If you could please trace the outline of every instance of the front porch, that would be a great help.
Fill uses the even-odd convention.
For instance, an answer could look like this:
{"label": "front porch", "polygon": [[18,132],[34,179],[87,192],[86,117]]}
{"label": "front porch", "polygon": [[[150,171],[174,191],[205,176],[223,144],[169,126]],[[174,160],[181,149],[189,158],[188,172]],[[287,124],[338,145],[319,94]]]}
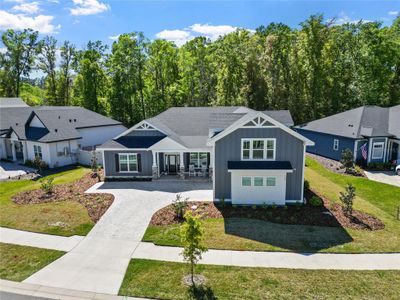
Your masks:
{"label": "front porch", "polygon": [[160,152],[152,150],[153,159],[152,170],[152,175],[153,179],[164,180],[174,180],[178,179],[182,180],[205,181],[212,179],[212,157],[211,152],[203,151],[180,152],[174,151],[164,151]]}

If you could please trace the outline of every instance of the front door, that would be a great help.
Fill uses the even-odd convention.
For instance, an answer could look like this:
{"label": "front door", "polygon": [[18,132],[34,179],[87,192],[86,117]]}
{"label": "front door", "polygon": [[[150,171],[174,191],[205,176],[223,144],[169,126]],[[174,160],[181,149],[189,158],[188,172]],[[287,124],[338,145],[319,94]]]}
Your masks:
{"label": "front door", "polygon": [[176,174],[177,172],[177,160],[178,156],[176,155],[167,155],[167,163],[168,173],[171,174]]}

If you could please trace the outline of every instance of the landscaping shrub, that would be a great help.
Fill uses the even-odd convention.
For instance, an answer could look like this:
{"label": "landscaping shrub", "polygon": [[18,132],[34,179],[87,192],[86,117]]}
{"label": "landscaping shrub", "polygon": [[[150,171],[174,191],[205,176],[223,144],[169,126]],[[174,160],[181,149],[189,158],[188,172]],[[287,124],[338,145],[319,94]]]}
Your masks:
{"label": "landscaping shrub", "polygon": [[32,161],[32,166],[37,169],[38,169],[40,173],[41,172],[44,170],[45,170],[49,168],[48,164],[44,161],[38,156]]}
{"label": "landscaping shrub", "polygon": [[189,198],[185,198],[183,201],[180,194],[177,194],[175,199],[172,204],[175,212],[178,218],[182,220],[186,210],[188,199]]}
{"label": "landscaping shrub", "polygon": [[41,189],[47,194],[52,194],[54,190],[54,182],[53,184],[54,178],[46,178],[41,181]]}
{"label": "landscaping shrub", "polygon": [[25,166],[29,167],[33,167],[33,161],[29,159],[27,159],[24,164]]}
{"label": "landscaping shrub", "polygon": [[393,163],[388,162],[384,163],[380,162],[372,162],[367,164],[367,169],[371,170],[380,171],[389,170],[393,167],[392,164]]}
{"label": "landscaping shrub", "polygon": [[310,189],[310,184],[308,180],[304,180],[304,191],[306,191]]}
{"label": "landscaping shrub", "polygon": [[351,184],[347,184],[345,192],[340,192],[340,199],[343,204],[343,211],[345,215],[349,217],[352,215],[353,209],[353,203],[356,196],[355,191],[356,191],[355,187]]}
{"label": "landscaping shrub", "polygon": [[315,196],[311,197],[309,200],[309,204],[312,206],[317,207],[322,206],[323,202],[322,201],[319,197]]}
{"label": "landscaping shrub", "polygon": [[345,168],[347,174],[351,169],[354,169],[354,157],[353,153],[350,149],[346,148],[346,149],[342,151],[341,158],[340,163],[341,161],[342,167],[343,168]]}

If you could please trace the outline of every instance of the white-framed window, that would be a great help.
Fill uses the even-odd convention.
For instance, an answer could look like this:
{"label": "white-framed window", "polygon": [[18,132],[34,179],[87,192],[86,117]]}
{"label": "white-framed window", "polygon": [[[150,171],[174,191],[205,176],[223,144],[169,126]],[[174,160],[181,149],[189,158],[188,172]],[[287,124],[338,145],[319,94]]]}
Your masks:
{"label": "white-framed window", "polygon": [[203,166],[207,166],[207,159],[208,153],[206,152],[191,152],[189,156],[189,165],[194,165],[196,169],[197,168],[201,168]]}
{"label": "white-framed window", "polygon": [[339,140],[338,139],[334,139],[333,146],[333,150],[338,151],[339,149]]}
{"label": "white-framed window", "polygon": [[275,160],[276,146],[276,138],[270,139],[242,139],[241,148],[242,146],[241,152],[242,160]]}
{"label": "white-framed window", "polygon": [[266,186],[276,186],[276,177],[267,177],[266,180]]}
{"label": "white-framed window", "polygon": [[138,168],[137,155],[136,153],[125,153],[123,154],[119,154],[119,172],[138,172]]}
{"label": "white-framed window", "polygon": [[373,143],[372,152],[372,159],[381,159],[383,158],[384,150],[384,142],[375,142],[377,143]]}
{"label": "white-framed window", "polygon": [[264,178],[262,177],[254,177],[254,186],[263,186],[264,184]]}
{"label": "white-framed window", "polygon": [[242,177],[242,186],[251,186],[251,177],[247,177],[246,175],[246,177]]}
{"label": "white-framed window", "polygon": [[35,145],[33,146],[34,148],[34,156],[35,158],[38,157],[41,159],[42,159],[42,149],[40,145]]}

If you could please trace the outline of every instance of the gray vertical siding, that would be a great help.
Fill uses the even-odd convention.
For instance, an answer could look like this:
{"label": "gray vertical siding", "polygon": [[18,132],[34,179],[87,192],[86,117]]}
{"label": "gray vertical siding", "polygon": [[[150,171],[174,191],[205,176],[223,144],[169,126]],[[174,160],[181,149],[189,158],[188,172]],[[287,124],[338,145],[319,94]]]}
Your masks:
{"label": "gray vertical siding", "polygon": [[[105,167],[106,177],[125,177],[130,178],[146,176],[152,176],[152,155],[151,151],[141,151],[121,150],[109,151],[105,150],[104,153]],[[141,172],[137,173],[123,173],[117,172],[116,166],[115,155],[119,153],[137,153],[141,155]]]}
{"label": "gray vertical siding", "polygon": [[[308,146],[306,149],[307,152],[315,154],[329,158],[339,161],[342,155],[342,151],[346,149],[350,149],[353,153],[354,147],[355,139],[328,134],[311,131],[307,130],[300,129],[296,129],[296,131],[314,142],[316,146]],[[335,138],[339,140],[339,147],[337,151],[333,149],[334,142]]]}
{"label": "gray vertical siding", "polygon": [[276,161],[290,161],[294,169],[294,173],[287,173],[286,200],[301,200],[302,188],[303,190],[302,174],[304,166],[303,163],[303,154],[304,148],[302,141],[279,128],[240,128],[216,142],[215,147],[215,198],[231,199],[231,174],[228,172],[227,165],[228,160],[237,161],[241,160],[241,138],[276,138]]}

